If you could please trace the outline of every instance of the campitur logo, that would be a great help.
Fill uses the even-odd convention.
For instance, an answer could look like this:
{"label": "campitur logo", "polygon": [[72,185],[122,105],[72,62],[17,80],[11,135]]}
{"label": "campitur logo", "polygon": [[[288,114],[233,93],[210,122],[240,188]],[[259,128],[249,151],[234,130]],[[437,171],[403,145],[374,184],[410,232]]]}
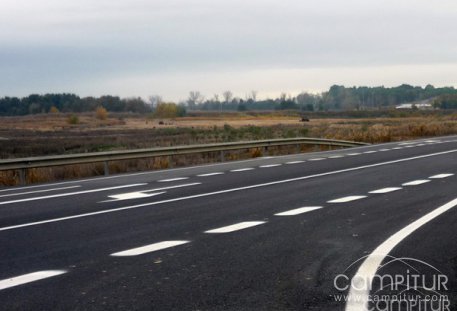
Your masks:
{"label": "campitur logo", "polygon": [[406,257],[398,258],[391,256],[386,256],[387,260],[383,264],[380,256],[379,264],[365,265],[356,270],[360,262],[365,260],[369,256],[364,256],[354,262],[334,278],[334,287],[338,293],[333,296],[336,302],[340,302],[346,304],[346,311],[445,311],[450,311],[450,301],[447,294],[448,288],[448,277],[435,267],[421,260]]}

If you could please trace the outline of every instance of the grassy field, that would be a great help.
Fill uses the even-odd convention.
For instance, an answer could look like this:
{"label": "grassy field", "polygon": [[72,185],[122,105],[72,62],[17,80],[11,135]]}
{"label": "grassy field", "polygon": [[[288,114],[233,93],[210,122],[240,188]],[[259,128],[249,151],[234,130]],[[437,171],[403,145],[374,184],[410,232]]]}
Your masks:
{"label": "grassy field", "polygon": [[[443,135],[457,134],[457,114],[426,113],[394,114],[393,116],[382,114],[377,117],[349,117],[342,114],[309,114],[310,122],[301,122],[298,113],[252,113],[248,114],[228,113],[221,115],[214,113],[196,113],[187,117],[163,120],[153,119],[148,116],[121,114],[110,114],[106,120],[97,119],[93,114],[78,114],[78,122],[72,125],[67,114],[48,114],[19,117],[2,117],[0,124],[0,159],[35,156],[155,147],[276,138],[309,137],[329,138],[377,143]],[[217,156],[209,154],[200,156],[186,156],[172,159],[173,163],[168,163],[168,159],[153,159],[137,161],[126,161],[110,164],[110,171],[121,172],[162,168],[217,161]],[[28,181],[33,182],[54,180],[99,175],[104,171],[100,164],[47,169],[30,170]],[[17,184],[17,172],[1,172],[0,177],[0,184],[7,185]],[[240,159],[263,155],[257,150],[229,153],[229,159]],[[274,154],[295,153],[296,148],[284,148],[269,151]],[[302,151],[317,150],[314,148],[303,148]]]}

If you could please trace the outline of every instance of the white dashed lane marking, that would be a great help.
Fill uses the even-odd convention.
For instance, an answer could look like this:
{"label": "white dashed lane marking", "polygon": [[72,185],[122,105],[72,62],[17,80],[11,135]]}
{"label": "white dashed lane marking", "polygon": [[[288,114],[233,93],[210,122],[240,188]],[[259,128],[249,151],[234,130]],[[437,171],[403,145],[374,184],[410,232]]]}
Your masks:
{"label": "white dashed lane marking", "polygon": [[197,175],[199,177],[207,177],[212,176],[225,174],[222,172],[215,172],[213,173],[209,173]]}
{"label": "white dashed lane marking", "polygon": [[372,151],[367,151],[363,153],[367,154],[375,153],[378,151],[370,150]]}
{"label": "white dashed lane marking", "polygon": [[285,164],[291,165],[292,164],[296,164],[303,163],[306,161],[302,161],[298,160],[300,161],[294,161],[286,162]]}
{"label": "white dashed lane marking", "polygon": [[319,161],[327,159],[325,158],[312,158],[307,161]]}
{"label": "white dashed lane marking", "polygon": [[179,241],[165,241],[148,245],[131,249],[129,250],[119,252],[111,254],[111,256],[119,257],[130,256],[135,256],[144,254],[157,251],[164,249],[169,248],[188,243],[190,243],[190,241],[183,241],[177,240]]}
{"label": "white dashed lane marking", "polygon": [[170,182],[184,180],[189,179],[189,177],[179,177],[177,178],[172,178],[168,179],[158,180],[158,182]]}
{"label": "white dashed lane marking", "polygon": [[248,228],[260,225],[266,223],[265,221],[249,221],[247,222],[243,222],[231,225],[206,231],[204,232],[207,233],[228,233]]}
{"label": "white dashed lane marking", "polygon": [[341,155],[333,155],[335,156],[330,156],[327,158],[332,159],[342,158],[345,156]]}
{"label": "white dashed lane marking", "polygon": [[283,164],[270,164],[268,165],[264,165],[258,166],[261,168],[268,168],[280,166]]}
{"label": "white dashed lane marking", "polygon": [[385,149],[380,149],[377,151],[384,152],[389,151],[392,149],[388,149],[384,148]]}
{"label": "white dashed lane marking", "polygon": [[386,187],[388,188],[384,188],[368,192],[371,194],[382,194],[391,192],[403,189],[400,187]]}
{"label": "white dashed lane marking", "polygon": [[242,172],[247,171],[254,170],[254,168],[243,168],[239,169],[235,169],[230,171],[231,172]]}
{"label": "white dashed lane marking", "polygon": [[361,153],[350,153],[346,155],[350,156],[354,156],[361,155]]}
{"label": "white dashed lane marking", "polygon": [[40,271],[18,276],[3,280],[0,281],[0,290],[6,289],[12,287],[40,280],[56,276],[66,273],[68,271],[62,270],[47,270],[45,271]]}
{"label": "white dashed lane marking", "polygon": [[431,179],[440,179],[450,177],[454,175],[455,174],[448,173],[450,174],[440,174],[429,177]]}
{"label": "white dashed lane marking", "polygon": [[305,213],[319,209],[322,209],[322,206],[314,206],[312,207],[304,207],[291,210],[275,214],[275,216],[292,216],[301,214]]}
{"label": "white dashed lane marking", "polygon": [[328,203],[344,203],[353,201],[365,198],[367,198],[367,196],[360,195],[358,196],[350,196],[344,197],[337,199],[332,200],[327,202]]}
{"label": "white dashed lane marking", "polygon": [[401,184],[403,185],[401,186],[414,186],[424,184],[430,182],[430,180],[429,180],[423,179],[425,180],[417,180]]}

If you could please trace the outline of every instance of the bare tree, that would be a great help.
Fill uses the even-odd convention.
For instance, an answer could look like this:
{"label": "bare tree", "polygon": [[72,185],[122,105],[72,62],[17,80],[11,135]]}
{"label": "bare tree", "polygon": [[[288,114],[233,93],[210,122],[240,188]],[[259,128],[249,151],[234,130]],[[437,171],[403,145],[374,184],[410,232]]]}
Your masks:
{"label": "bare tree", "polygon": [[253,90],[252,90],[249,95],[249,99],[250,99],[254,102],[256,102],[257,96],[257,91]]}
{"label": "bare tree", "polygon": [[189,96],[187,102],[190,109],[193,109],[204,100],[204,96],[198,91],[191,91],[189,94]]}
{"label": "bare tree", "polygon": [[158,106],[158,104],[163,103],[163,100],[161,96],[159,95],[153,95],[149,96],[149,103],[151,106],[151,108],[154,108]]}

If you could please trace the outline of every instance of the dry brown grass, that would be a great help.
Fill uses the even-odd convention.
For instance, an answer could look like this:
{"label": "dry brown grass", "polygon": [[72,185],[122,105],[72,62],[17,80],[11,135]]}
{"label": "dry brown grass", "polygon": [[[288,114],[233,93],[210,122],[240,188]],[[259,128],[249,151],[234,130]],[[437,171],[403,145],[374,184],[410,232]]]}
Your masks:
{"label": "dry brown grass", "polygon": [[[222,117],[217,115],[188,117],[164,120],[151,119],[147,116],[139,116],[110,114],[105,120],[100,120],[90,113],[78,115],[79,123],[72,125],[67,123],[68,115],[56,114],[0,118],[0,158],[11,158],[70,153],[92,152],[110,150],[144,148],[192,144],[307,136],[378,143],[418,138],[457,134],[457,114],[442,116],[435,115],[418,117],[390,118],[351,118],[313,119],[309,122],[302,123],[297,116],[266,114],[257,116],[230,114]],[[110,163],[110,173],[116,173],[159,169],[215,162],[220,160],[220,153],[207,153],[209,154],[115,162]],[[90,164],[30,170],[27,179],[29,183],[88,177],[103,174],[103,164]],[[226,160],[236,160],[271,155],[284,154],[297,152],[295,145],[290,147],[272,148],[266,152],[260,149],[244,150],[225,153]],[[0,185],[14,185],[18,183],[18,172],[0,172]],[[310,146],[302,146],[300,152],[320,150]],[[161,126],[160,121],[166,123]]]}

